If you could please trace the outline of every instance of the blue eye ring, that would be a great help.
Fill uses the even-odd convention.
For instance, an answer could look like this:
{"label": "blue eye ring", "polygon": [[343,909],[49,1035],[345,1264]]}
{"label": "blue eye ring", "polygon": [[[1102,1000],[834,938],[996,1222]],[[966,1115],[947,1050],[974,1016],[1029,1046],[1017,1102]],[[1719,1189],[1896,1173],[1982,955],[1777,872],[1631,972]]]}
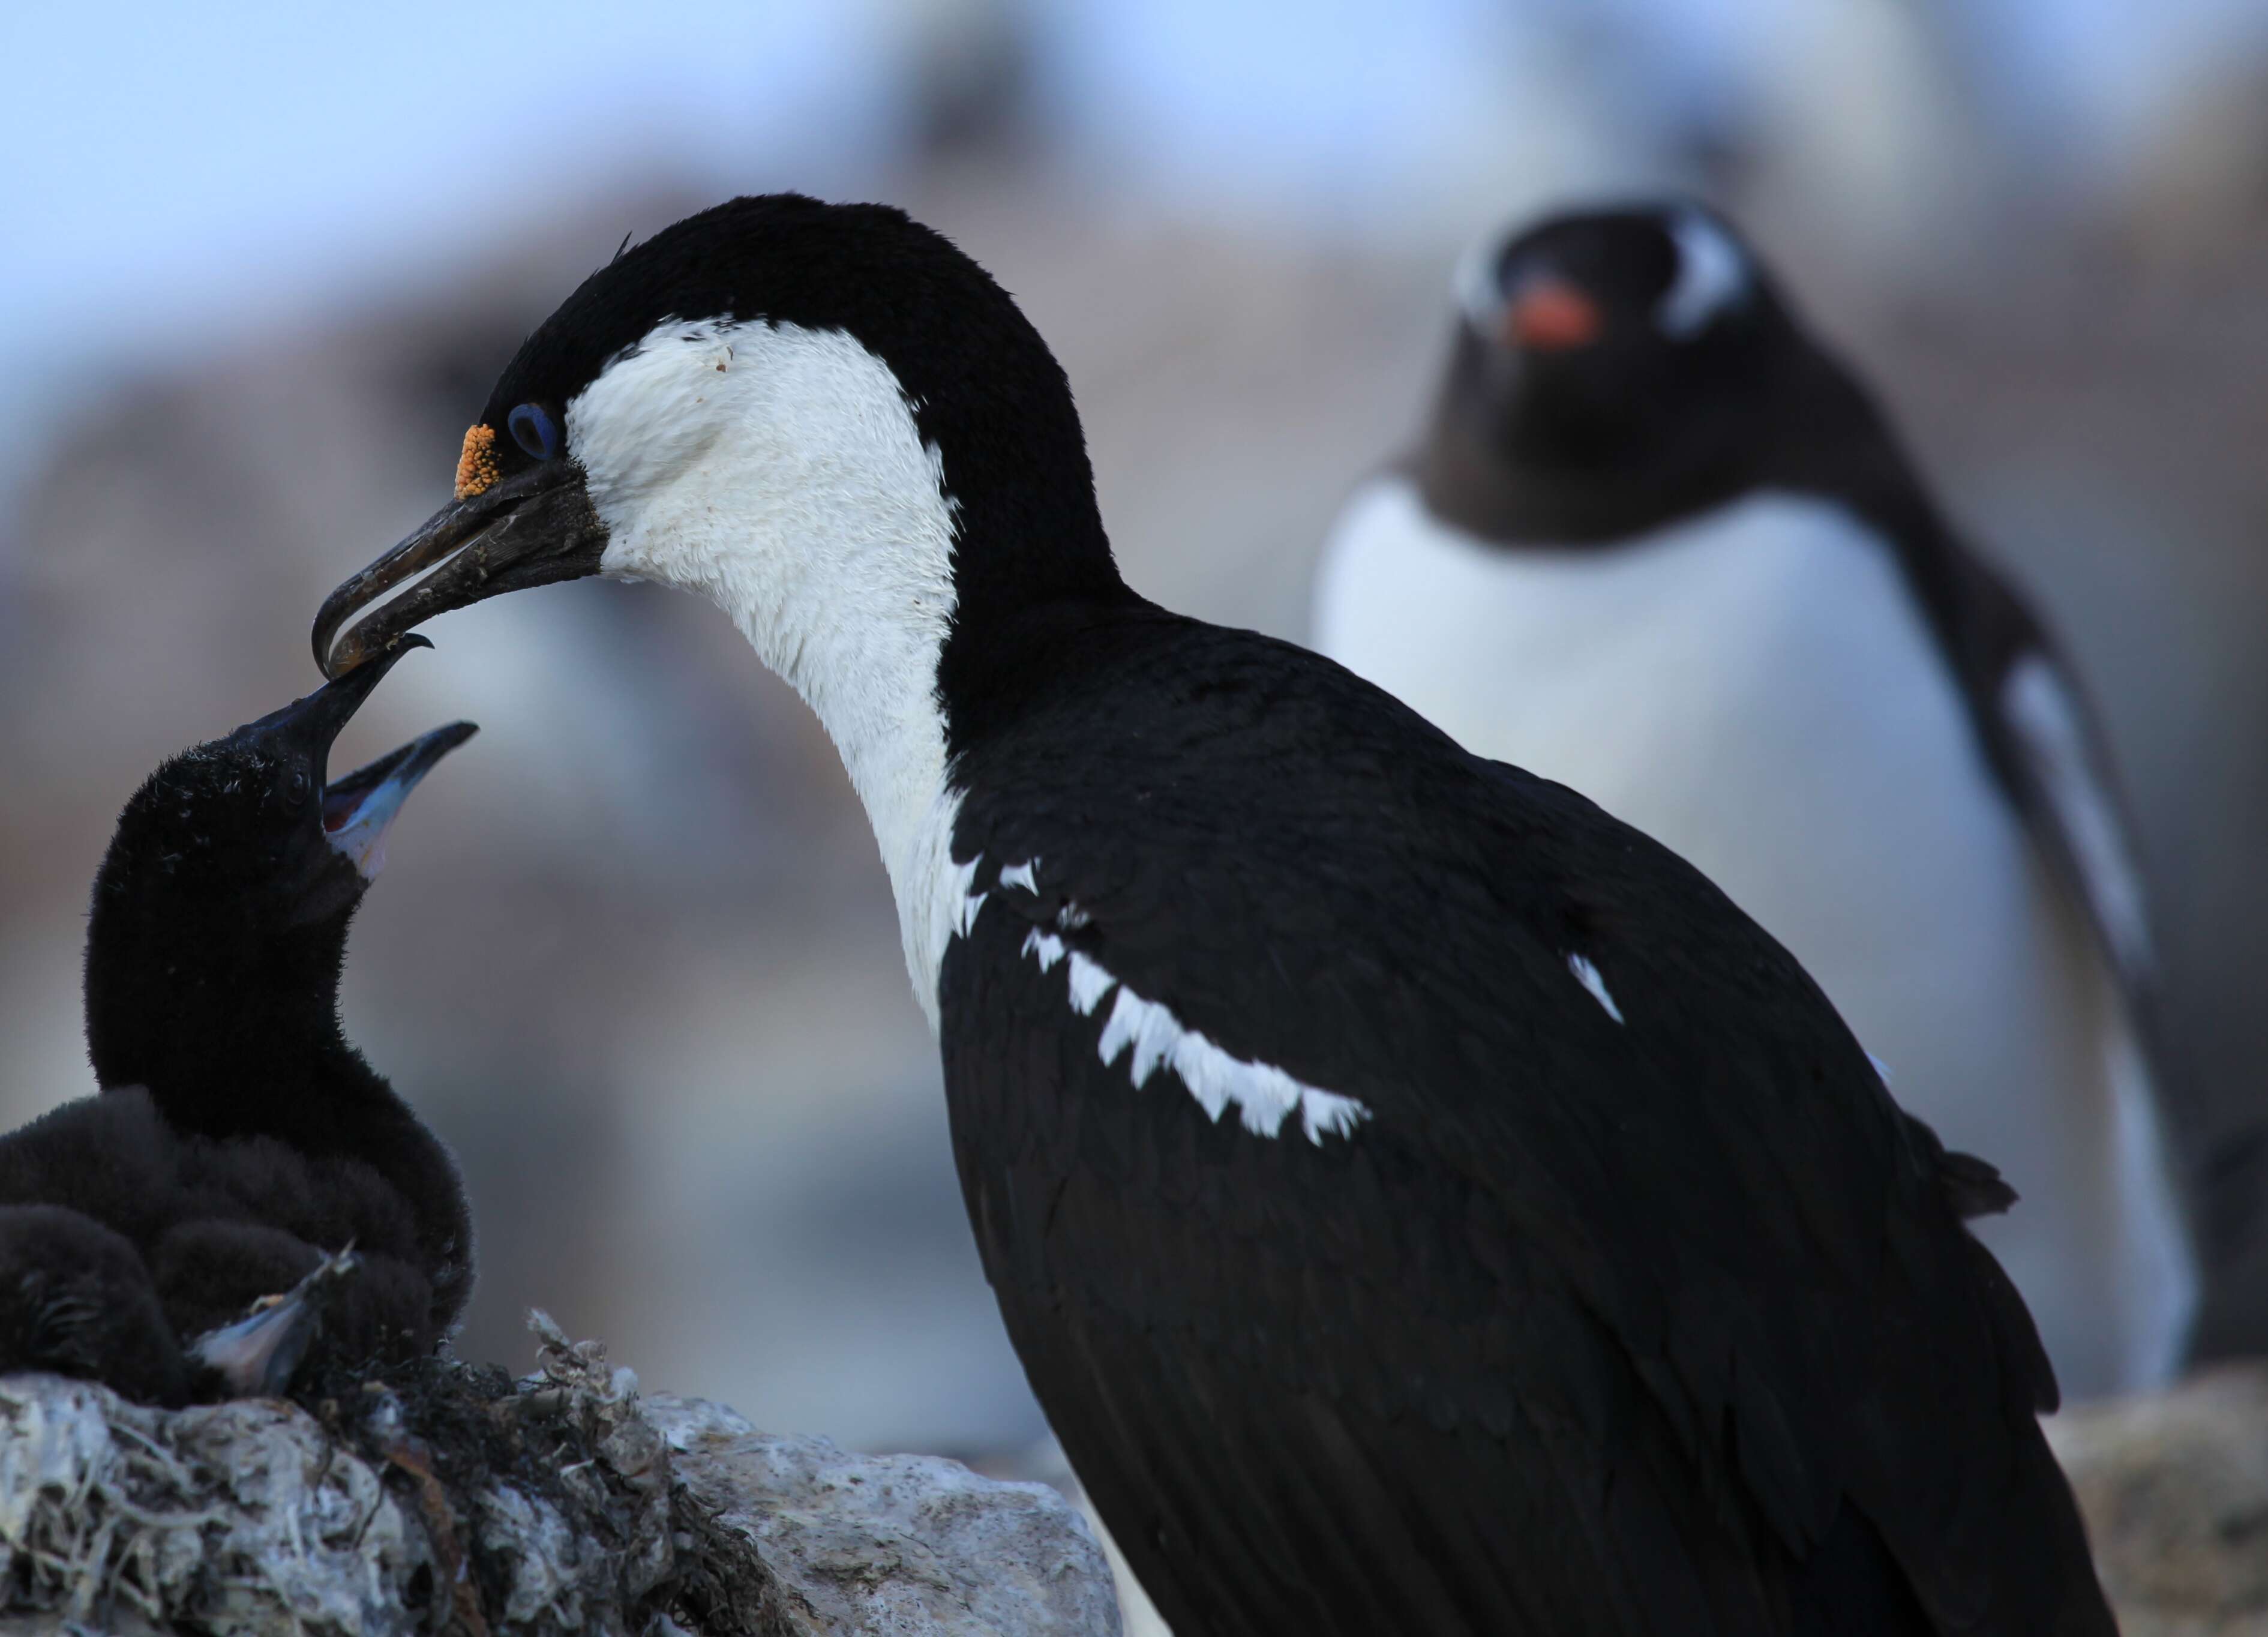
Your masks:
{"label": "blue eye ring", "polygon": [[507,418],[507,427],[519,446],[533,459],[549,461],[558,454],[561,441],[556,424],[548,411],[539,404],[528,402],[513,409]]}

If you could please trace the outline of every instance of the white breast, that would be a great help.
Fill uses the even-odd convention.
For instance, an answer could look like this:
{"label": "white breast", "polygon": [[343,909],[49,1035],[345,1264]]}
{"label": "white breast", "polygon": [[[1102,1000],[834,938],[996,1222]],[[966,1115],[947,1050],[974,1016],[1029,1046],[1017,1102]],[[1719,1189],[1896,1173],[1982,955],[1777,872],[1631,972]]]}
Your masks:
{"label": "white breast", "polygon": [[1764,493],[1612,549],[1498,549],[1437,522],[1406,481],[1388,477],[1356,495],[1329,542],[1319,578],[1315,637],[1322,651],[1395,694],[1476,751],[1570,785],[1690,859],[1793,951],[1895,1078],[1896,1095],[1953,1144],[1999,1163],[2024,1201],[1984,1232],[2027,1294],[2069,1391],[2102,1390],[2163,1371],[2184,1299],[2161,1165],[2121,1129],[2113,1066],[2125,1020],[2083,922],[2053,883],[1984,763],[1962,700],[1886,546],[1838,506],[1794,495]]}

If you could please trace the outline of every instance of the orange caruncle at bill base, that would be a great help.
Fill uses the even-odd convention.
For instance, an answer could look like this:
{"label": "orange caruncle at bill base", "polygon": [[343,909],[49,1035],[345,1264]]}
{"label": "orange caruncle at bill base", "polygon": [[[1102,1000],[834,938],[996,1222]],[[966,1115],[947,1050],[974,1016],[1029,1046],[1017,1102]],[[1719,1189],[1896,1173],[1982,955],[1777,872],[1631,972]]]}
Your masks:
{"label": "orange caruncle at bill base", "polygon": [[456,470],[454,484],[455,498],[460,500],[475,497],[492,486],[502,474],[493,447],[496,437],[494,429],[483,424],[475,424],[467,431]]}

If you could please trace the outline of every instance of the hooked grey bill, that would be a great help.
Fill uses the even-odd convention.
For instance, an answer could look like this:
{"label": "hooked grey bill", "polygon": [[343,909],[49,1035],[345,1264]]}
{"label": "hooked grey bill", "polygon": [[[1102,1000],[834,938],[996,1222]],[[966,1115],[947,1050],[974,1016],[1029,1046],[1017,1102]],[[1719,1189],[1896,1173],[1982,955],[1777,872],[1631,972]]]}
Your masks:
{"label": "hooked grey bill", "polygon": [[386,653],[384,664],[328,681],[323,687],[239,729],[239,734],[277,740],[320,758],[327,758],[331,746],[391,668],[411,650],[432,646],[423,636],[402,636]]}
{"label": "hooked grey bill", "polygon": [[[413,628],[436,615],[508,592],[596,574],[608,535],[591,504],[578,468],[563,459],[541,464],[446,505],[400,543],[332,591],[318,612],[312,635],[314,657],[326,677],[339,678],[387,649]],[[390,593],[397,594],[350,628],[349,621]]]}

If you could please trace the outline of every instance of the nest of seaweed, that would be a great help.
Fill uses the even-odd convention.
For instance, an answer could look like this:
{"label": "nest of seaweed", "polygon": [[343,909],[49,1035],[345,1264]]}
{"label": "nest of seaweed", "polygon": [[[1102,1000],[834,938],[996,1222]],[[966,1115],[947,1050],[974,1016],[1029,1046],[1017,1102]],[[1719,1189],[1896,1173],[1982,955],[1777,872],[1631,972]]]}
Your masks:
{"label": "nest of seaweed", "polygon": [[426,1633],[453,1637],[573,1632],[652,1637],[687,1633],[765,1637],[758,1622],[774,1601],[755,1552],[672,1477],[668,1441],[638,1407],[636,1377],[534,1314],[541,1369],[517,1382],[503,1370],[437,1358],[379,1374],[340,1371],[307,1382],[291,1401],[246,1400],[169,1412],[126,1403],[95,1384],[28,1375],[0,1380],[0,1543],[8,1553],[0,1616],[122,1634],[180,1629],[233,1634]]}

